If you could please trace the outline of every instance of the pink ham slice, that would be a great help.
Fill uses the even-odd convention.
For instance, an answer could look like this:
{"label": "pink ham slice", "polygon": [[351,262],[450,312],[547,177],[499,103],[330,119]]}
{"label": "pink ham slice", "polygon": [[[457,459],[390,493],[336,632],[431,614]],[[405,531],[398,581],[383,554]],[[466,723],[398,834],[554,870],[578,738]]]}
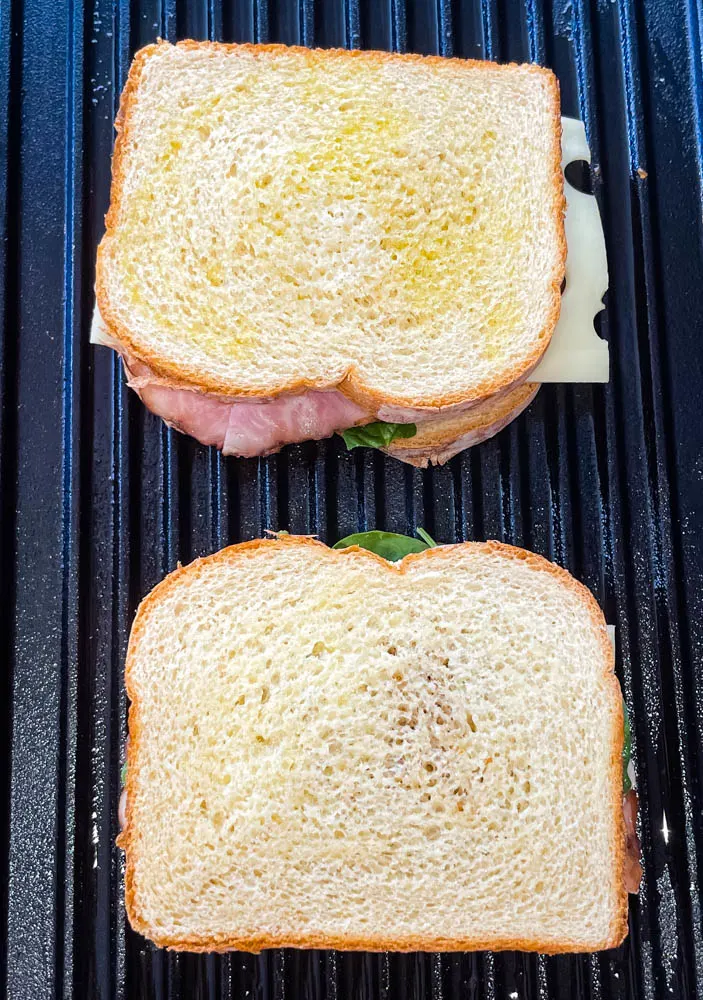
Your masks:
{"label": "pink ham slice", "polygon": [[126,788],[123,788],[120,796],[118,808],[118,820],[120,831],[124,831],[127,827],[127,819],[126,815],[127,803],[127,793]]}
{"label": "pink ham slice", "polygon": [[129,384],[139,395],[145,405],[174,428],[195,438],[205,445],[214,445],[226,455],[252,457],[270,454],[286,444],[326,438],[359,422],[366,422],[371,418],[367,412],[337,390],[323,391],[310,390],[298,395],[286,395],[267,401],[230,400],[198,392],[160,384],[143,364],[125,362]]}

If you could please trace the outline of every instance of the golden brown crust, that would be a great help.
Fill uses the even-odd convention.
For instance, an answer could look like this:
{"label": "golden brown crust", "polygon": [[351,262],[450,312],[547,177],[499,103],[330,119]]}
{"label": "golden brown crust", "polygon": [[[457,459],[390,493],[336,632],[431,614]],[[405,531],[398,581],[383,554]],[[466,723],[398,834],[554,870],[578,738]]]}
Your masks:
{"label": "golden brown crust", "polygon": [[455,416],[440,417],[418,425],[416,435],[412,438],[398,439],[382,450],[388,455],[420,468],[425,468],[430,464],[441,465],[460,451],[478,444],[494,436],[517,417],[533,401],[540,387],[537,383],[523,383],[497,399],[490,399]]}
{"label": "golden brown crust", "polygon": [[98,307],[111,336],[122,342],[129,353],[158,376],[171,380],[176,386],[226,396],[264,398],[313,389],[338,389],[358,404],[376,412],[381,406],[418,407],[445,407],[480,399],[498,392],[526,378],[537,365],[548,347],[559,317],[567,249],[564,227],[565,200],[561,167],[561,121],[559,84],[551,70],[531,64],[498,64],[476,60],[371,51],[335,49],[308,49],[297,46],[225,43],[185,40],[177,43],[180,48],[229,52],[246,51],[261,55],[290,52],[303,53],[310,60],[336,58],[355,59],[378,63],[393,61],[419,62],[434,65],[480,68],[497,72],[518,68],[525,72],[540,74],[548,81],[552,93],[553,149],[551,166],[554,215],[557,227],[558,253],[550,285],[552,303],[538,342],[530,354],[497,377],[488,378],[469,391],[456,391],[432,398],[387,395],[365,384],[351,365],[336,383],[302,378],[279,384],[274,391],[241,384],[236,377],[227,378],[210,376],[199,367],[180,364],[163,357],[137,340],[135,333],[120,321],[111,306],[104,273],[106,248],[118,224],[125,172],[124,160],[132,124],[132,117],[142,73],[149,58],[171,43],[163,42],[146,46],[135,54],[122,95],[115,125],[117,136],[113,156],[110,207],[106,217],[106,231],[98,249],[96,273],[96,296]]}
{"label": "golden brown crust", "polygon": [[[126,911],[132,927],[160,946],[196,952],[239,950],[256,952],[271,947],[324,948],[372,951],[441,951],[516,950],[549,953],[596,951],[618,946],[627,935],[628,895],[624,885],[625,833],[622,806],[622,754],[624,723],[620,686],[614,672],[615,658],[602,610],[589,590],[567,571],[534,553],[496,541],[464,543],[440,546],[409,555],[397,563],[392,563],[356,545],[337,551],[308,536],[278,535],[274,538],[257,539],[225,548],[210,556],[197,559],[186,567],[180,566],[155,587],[140,604],[130,635],[125,670],[126,691],[131,701],[129,716],[126,828],[117,839],[117,845],[126,851],[125,895]],[[605,667],[604,680],[610,691],[613,709],[613,724],[610,765],[611,813],[613,817],[612,848],[615,860],[612,894],[619,904],[607,939],[588,943],[556,940],[513,938],[459,938],[455,939],[424,937],[395,939],[379,935],[366,938],[313,934],[272,936],[262,933],[243,936],[214,935],[176,938],[156,933],[140,914],[133,852],[138,849],[138,834],[130,820],[139,770],[139,747],[141,736],[140,703],[131,677],[140,639],[152,609],[165,597],[184,575],[200,575],[207,564],[232,560],[263,547],[301,545],[318,548],[325,558],[336,560],[354,558],[372,560],[392,574],[403,574],[417,561],[450,558],[455,549],[466,547],[524,562],[533,569],[550,574],[577,597],[587,611],[600,640]]]}
{"label": "golden brown crust", "polygon": [[136,926],[130,917],[132,928],[147,937],[159,947],[180,951],[199,953],[242,951],[257,954],[269,948],[332,949],[343,951],[390,952],[406,953],[422,951],[435,952],[516,951],[546,954],[581,953],[600,951],[617,946],[622,940],[614,942],[608,939],[585,945],[581,942],[538,940],[519,938],[460,938],[424,937],[393,938],[380,935],[376,937],[348,937],[317,934],[275,936],[262,933],[244,937],[229,937],[225,935],[213,935],[209,938],[176,938],[151,934],[147,926]]}

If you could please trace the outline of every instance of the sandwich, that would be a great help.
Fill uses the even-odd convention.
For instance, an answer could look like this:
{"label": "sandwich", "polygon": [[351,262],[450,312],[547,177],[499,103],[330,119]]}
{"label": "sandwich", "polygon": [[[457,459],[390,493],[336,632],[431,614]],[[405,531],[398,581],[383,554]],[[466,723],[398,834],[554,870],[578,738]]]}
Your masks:
{"label": "sandwich", "polygon": [[633,798],[622,800],[628,778],[623,707],[606,620],[589,591],[560,568],[529,552],[495,542],[437,546],[431,539],[372,532],[344,539],[333,549],[312,538],[280,535],[230,547],[173,572],[142,601],[131,632],[125,679],[131,701],[123,827],[117,843],[126,851],[126,909],[133,928],[161,946],[192,951],[257,950],[282,947],[409,951],[508,949],[548,952],[590,951],[618,946],[627,933],[628,891],[637,891],[640,873]]}
{"label": "sandwich", "polygon": [[171,426],[229,454],[249,457],[272,453],[287,443],[342,434],[350,447],[373,446],[419,466],[441,461],[497,432],[529,403],[543,380],[607,380],[607,347],[595,334],[592,321],[608,283],[596,200],[564,186],[564,157],[589,156],[581,122],[561,127],[557,78],[542,67],[368,52],[188,42],[151,45],[136,54],[117,115],[111,203],[97,260],[94,340],[120,352],[131,388]]}

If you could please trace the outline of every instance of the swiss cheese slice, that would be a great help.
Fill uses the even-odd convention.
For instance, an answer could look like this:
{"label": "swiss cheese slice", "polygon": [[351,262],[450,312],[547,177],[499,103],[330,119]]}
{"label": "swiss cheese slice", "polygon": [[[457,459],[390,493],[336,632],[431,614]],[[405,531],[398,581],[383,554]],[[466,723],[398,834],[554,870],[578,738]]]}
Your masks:
{"label": "swiss cheese slice", "polygon": [[[593,323],[595,315],[604,307],[602,299],[608,287],[608,271],[604,235],[597,202],[594,196],[582,193],[569,184],[565,176],[564,183],[567,204],[565,230],[567,244],[566,283],[562,296],[560,317],[545,355],[530,376],[530,381],[544,382],[607,382],[609,378],[608,344],[597,335]],[[562,117],[562,170],[573,161],[591,159],[583,122]]]}

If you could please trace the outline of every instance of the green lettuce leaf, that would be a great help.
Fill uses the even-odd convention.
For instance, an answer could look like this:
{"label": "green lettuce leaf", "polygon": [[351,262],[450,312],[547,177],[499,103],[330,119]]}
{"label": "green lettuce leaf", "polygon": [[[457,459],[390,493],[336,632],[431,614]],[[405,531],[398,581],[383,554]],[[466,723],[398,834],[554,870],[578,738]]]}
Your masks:
{"label": "green lettuce leaf", "polygon": [[404,424],[379,421],[362,426],[352,427],[340,433],[349,451],[357,447],[385,448],[394,440],[414,437],[417,432],[416,424]]}
{"label": "green lettuce leaf", "polygon": [[352,534],[338,541],[332,548],[341,549],[355,545],[368,550],[390,561],[399,561],[406,555],[423,551],[437,545],[423,529],[418,528],[417,533],[422,536],[422,540],[401,534],[380,531],[376,530]]}
{"label": "green lettuce leaf", "polygon": [[126,784],[127,772],[128,766],[126,760],[121,767],[120,776],[121,785],[123,786]]}

